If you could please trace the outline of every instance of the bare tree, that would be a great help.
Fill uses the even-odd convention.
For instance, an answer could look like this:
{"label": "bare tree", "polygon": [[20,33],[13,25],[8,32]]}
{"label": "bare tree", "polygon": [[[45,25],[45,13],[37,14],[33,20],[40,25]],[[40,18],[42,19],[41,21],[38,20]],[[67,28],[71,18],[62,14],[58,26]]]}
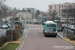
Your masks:
{"label": "bare tree", "polygon": [[10,8],[8,6],[4,4],[4,1],[6,0],[0,0],[0,18],[2,18],[8,16],[9,12],[7,10]]}
{"label": "bare tree", "polygon": [[53,12],[49,12],[48,14],[50,17],[51,18],[53,19],[51,20],[55,20],[56,18],[57,12],[55,12],[55,9]]}

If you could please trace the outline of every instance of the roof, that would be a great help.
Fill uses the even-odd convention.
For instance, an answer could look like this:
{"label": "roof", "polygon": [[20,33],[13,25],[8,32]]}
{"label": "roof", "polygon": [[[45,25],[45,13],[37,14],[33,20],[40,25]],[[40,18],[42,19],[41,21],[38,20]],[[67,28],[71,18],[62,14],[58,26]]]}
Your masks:
{"label": "roof", "polygon": [[39,13],[42,15],[47,15],[47,13]]}

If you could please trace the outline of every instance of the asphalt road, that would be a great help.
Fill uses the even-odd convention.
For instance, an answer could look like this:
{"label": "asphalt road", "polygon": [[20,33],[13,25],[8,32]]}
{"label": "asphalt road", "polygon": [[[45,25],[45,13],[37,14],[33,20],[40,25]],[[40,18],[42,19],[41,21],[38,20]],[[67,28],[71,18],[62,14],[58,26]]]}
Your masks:
{"label": "asphalt road", "polygon": [[43,35],[43,31],[42,27],[43,29],[42,25],[36,25],[30,24],[32,25],[27,25],[28,27],[28,31],[27,36],[25,40],[21,50],[75,50],[75,47],[68,43],[64,41],[58,37],[46,37]]}

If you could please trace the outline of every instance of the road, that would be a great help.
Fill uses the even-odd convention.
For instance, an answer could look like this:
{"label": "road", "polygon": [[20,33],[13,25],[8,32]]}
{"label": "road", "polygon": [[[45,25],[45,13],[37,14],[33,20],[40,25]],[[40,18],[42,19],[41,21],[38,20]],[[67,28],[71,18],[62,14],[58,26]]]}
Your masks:
{"label": "road", "polygon": [[74,46],[73,46],[70,44],[64,41],[58,37],[45,37],[43,34],[43,32],[42,29],[43,31],[42,27],[43,29],[42,25],[35,25],[31,24],[30,26],[28,23],[27,27],[28,25],[28,31],[27,36],[25,40],[21,50],[75,50]]}

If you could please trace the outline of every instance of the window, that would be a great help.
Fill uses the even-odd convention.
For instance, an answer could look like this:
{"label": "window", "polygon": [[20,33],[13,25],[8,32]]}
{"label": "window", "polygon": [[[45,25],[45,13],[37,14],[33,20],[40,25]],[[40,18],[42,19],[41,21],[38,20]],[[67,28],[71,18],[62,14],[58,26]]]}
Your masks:
{"label": "window", "polygon": [[52,11],[49,12],[52,13]]}
{"label": "window", "polygon": [[55,8],[56,10],[56,5]]}
{"label": "window", "polygon": [[59,12],[60,14],[60,9]]}
{"label": "window", "polygon": [[59,8],[60,10],[60,6],[59,4]]}
{"label": "window", "polygon": [[56,10],[53,11],[56,12]]}
{"label": "window", "polygon": [[56,31],[56,28],[52,27],[54,28],[50,27],[47,27],[46,31],[48,32],[52,31]]}
{"label": "window", "polygon": [[66,5],[63,6],[66,7]]}
{"label": "window", "polygon": [[66,10],[62,10],[62,13],[66,13]]}
{"label": "window", "polygon": [[71,7],[71,5],[68,6]]}
{"label": "window", "polygon": [[72,11],[70,10],[68,10],[68,13],[72,13]]}
{"label": "window", "polygon": [[56,25],[54,24],[47,24],[48,27],[56,27]]}
{"label": "window", "polygon": [[63,8],[63,5],[62,6]]}
{"label": "window", "polygon": [[50,9],[52,9],[52,6],[50,6]]}
{"label": "window", "polygon": [[66,18],[66,15],[62,15],[62,18]]}

